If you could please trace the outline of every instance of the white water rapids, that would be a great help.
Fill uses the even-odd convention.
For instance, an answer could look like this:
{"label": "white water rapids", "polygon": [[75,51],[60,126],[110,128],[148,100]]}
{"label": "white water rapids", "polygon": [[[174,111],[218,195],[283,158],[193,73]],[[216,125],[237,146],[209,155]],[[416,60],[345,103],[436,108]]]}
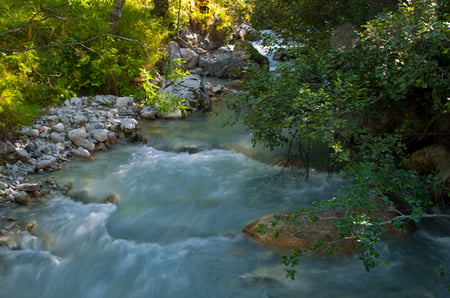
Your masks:
{"label": "white water rapids", "polygon": [[[38,206],[16,209],[13,216],[35,220],[37,224],[36,236],[26,236],[21,250],[0,249],[0,297],[66,298],[165,297],[364,297],[448,297],[448,291],[444,288],[449,282],[448,277],[439,277],[438,266],[450,264],[448,249],[450,241],[448,224],[426,226],[411,235],[386,237],[378,246],[383,258],[391,260],[389,264],[383,265],[367,274],[357,256],[325,259],[302,258],[295,281],[286,279],[285,268],[280,264],[281,254],[256,243],[241,232],[242,228],[255,218],[272,213],[293,210],[317,200],[331,197],[342,181],[323,172],[313,171],[308,182],[286,174],[280,177],[280,168],[272,165],[268,154],[252,149],[246,133],[238,128],[223,127],[217,118],[210,116],[175,122],[164,121],[149,123],[145,130],[149,137],[149,145],[124,144],[118,145],[108,152],[97,154],[95,161],[72,161],[52,177],[64,183],[70,181],[75,189],[82,189],[93,202],[113,193],[121,197],[118,205],[79,202],[70,197],[58,196]],[[190,155],[185,149],[197,151]]]}

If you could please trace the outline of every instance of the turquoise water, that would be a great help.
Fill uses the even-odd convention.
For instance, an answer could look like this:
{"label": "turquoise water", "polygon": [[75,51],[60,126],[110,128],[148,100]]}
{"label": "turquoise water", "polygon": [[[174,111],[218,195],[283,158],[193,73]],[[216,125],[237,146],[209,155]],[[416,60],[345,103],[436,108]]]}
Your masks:
{"label": "turquoise water", "polygon": [[[148,144],[118,144],[111,151],[97,154],[94,162],[72,161],[66,164],[63,170],[52,175],[61,183],[72,183],[73,191],[84,190],[84,199],[76,201],[73,197],[58,195],[41,205],[16,210],[16,217],[36,220],[37,228],[34,236],[28,235],[23,239],[23,250],[0,249],[0,297],[240,297],[449,297],[444,287],[450,280],[439,277],[439,264],[449,265],[450,229],[447,224],[425,226],[411,235],[386,237],[378,246],[383,258],[390,259],[390,263],[367,274],[357,256],[328,259],[303,258],[299,267],[296,280],[288,280],[280,261],[282,253],[263,247],[242,233],[242,228],[255,218],[272,213],[291,210],[331,196],[342,182],[339,177],[331,176],[320,170],[313,170],[307,182],[290,174],[280,175],[281,168],[273,165],[282,157],[269,154],[260,148],[253,149],[247,133],[239,127],[222,127],[220,119],[212,115],[176,122],[162,121],[143,124],[143,131],[148,137]],[[108,194],[114,194],[121,199],[117,205],[97,203]],[[317,161],[318,169],[323,162]]]}

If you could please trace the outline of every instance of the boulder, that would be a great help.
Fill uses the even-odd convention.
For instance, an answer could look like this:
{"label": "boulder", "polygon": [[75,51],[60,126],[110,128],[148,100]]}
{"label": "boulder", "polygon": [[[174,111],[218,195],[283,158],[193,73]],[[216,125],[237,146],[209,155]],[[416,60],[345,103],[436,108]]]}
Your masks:
{"label": "boulder", "polygon": [[120,109],[124,109],[126,108],[134,102],[133,98],[129,97],[117,97],[115,104],[116,107]]}
{"label": "boulder", "polygon": [[141,110],[140,115],[142,119],[151,120],[155,120],[156,118],[156,110],[149,107],[145,107]]}
{"label": "boulder", "polygon": [[8,155],[12,153],[15,153],[16,150],[14,145],[9,141],[4,141],[0,140],[0,157]]}
{"label": "boulder", "polygon": [[179,44],[175,41],[170,41],[168,44],[167,53],[168,51],[168,60],[171,61],[182,58],[182,53],[181,53]]}
{"label": "boulder", "polygon": [[108,141],[109,137],[110,131],[105,129],[96,129],[91,132],[92,136],[95,140],[99,142],[103,142]]}
{"label": "boulder", "polygon": [[199,65],[203,70],[204,73],[210,76],[214,77],[232,79],[236,79],[241,78],[249,71],[255,71],[260,69],[259,65],[255,63],[249,63],[238,58],[233,55],[233,52],[228,49],[222,48],[213,52],[206,53],[205,55],[200,56]]}
{"label": "boulder", "polygon": [[189,75],[179,80],[175,83],[171,81],[166,82],[160,90],[161,93],[167,93],[174,96],[179,97],[187,101],[184,104],[191,108],[191,112],[196,113],[200,113],[208,111],[211,109],[211,101],[200,76],[198,75]]}
{"label": "boulder", "polygon": [[25,191],[18,191],[13,194],[14,198],[15,201],[19,204],[24,205],[28,204],[31,200],[31,198],[29,194]]}
{"label": "boulder", "polygon": [[244,60],[250,60],[255,62],[261,66],[265,66],[269,65],[269,61],[268,58],[259,53],[257,49],[249,42],[244,40],[236,40],[235,42],[235,46],[233,51],[233,55],[239,59]]}
{"label": "boulder", "polygon": [[16,190],[28,192],[36,192],[40,190],[40,185],[37,183],[23,183],[16,186]]}
{"label": "boulder", "polygon": [[[58,123],[53,126],[52,125],[52,130],[53,130],[57,132],[64,132],[65,127],[63,123],[59,122],[61,123]],[[55,117],[57,117],[56,115]]]}
{"label": "boulder", "polygon": [[91,153],[87,149],[80,147],[79,147],[74,151],[74,155],[80,158],[85,159],[92,159]]}
{"label": "boulder", "polygon": [[120,126],[123,132],[127,135],[131,133],[136,131],[138,127],[138,123],[135,119],[131,118],[125,118],[121,120],[121,124]]}
{"label": "boulder", "polygon": [[95,144],[92,142],[86,139],[82,139],[75,141],[74,144],[79,147],[81,147],[91,152],[95,150]]}
{"label": "boulder", "polygon": [[118,195],[114,194],[109,194],[100,201],[100,203],[104,203],[105,204],[109,203],[111,204],[115,204],[117,205],[120,201],[120,197]]}
{"label": "boulder", "polygon": [[253,221],[244,228],[243,231],[259,242],[270,247],[285,249],[299,249],[304,252],[310,252],[313,256],[331,251],[335,253],[347,254],[355,252],[356,246],[354,241],[341,238],[335,225],[335,222],[339,214],[330,211],[322,214],[317,217],[309,217],[305,215],[303,218],[295,217],[289,213],[284,213],[276,215],[269,215]]}
{"label": "boulder", "polygon": [[24,162],[27,162],[30,158],[30,154],[24,149],[18,149],[16,152],[18,159]]}
{"label": "boulder", "polygon": [[71,141],[75,143],[76,141],[86,139],[87,137],[87,133],[85,128],[83,126],[82,128],[74,129],[70,131],[69,130],[68,137]]}
{"label": "boulder", "polygon": [[182,58],[186,63],[184,65],[186,69],[194,69],[197,65],[200,59],[200,57],[194,50],[187,48],[181,48],[180,51]]}

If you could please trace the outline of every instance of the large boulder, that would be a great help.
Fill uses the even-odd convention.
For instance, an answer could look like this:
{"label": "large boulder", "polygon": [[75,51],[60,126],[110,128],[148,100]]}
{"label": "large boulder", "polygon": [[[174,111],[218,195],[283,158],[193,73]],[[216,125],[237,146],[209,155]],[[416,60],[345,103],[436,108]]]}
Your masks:
{"label": "large boulder", "polygon": [[329,252],[345,254],[354,252],[356,248],[355,241],[344,239],[339,236],[337,227],[334,225],[339,215],[334,212],[327,212],[317,216],[298,218],[289,213],[275,214],[262,217],[253,221],[244,228],[243,231],[259,242],[270,247],[285,249],[299,249],[305,253],[309,252],[314,255]]}
{"label": "large boulder", "polygon": [[253,63],[249,61],[242,60],[235,56],[231,50],[225,48],[221,48],[221,49],[211,52],[205,54],[200,56],[199,65],[203,70],[203,72],[209,76],[214,77],[231,79],[235,79],[242,78],[250,71],[256,71],[260,69],[260,67],[257,63]]}
{"label": "large boulder", "polygon": [[186,100],[185,105],[191,108],[191,113],[200,113],[209,111],[211,108],[211,101],[206,90],[202,80],[199,75],[190,75],[181,79],[176,82],[170,81],[166,81],[163,86],[160,90],[161,93],[166,93]]}

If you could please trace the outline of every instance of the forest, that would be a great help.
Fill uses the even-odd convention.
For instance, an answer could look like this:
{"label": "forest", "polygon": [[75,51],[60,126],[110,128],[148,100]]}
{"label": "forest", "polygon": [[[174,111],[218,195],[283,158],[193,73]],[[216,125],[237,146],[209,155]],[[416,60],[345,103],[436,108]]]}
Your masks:
{"label": "forest", "polygon": [[[14,138],[15,130],[30,123],[50,107],[59,105],[72,96],[92,96],[103,94],[133,97],[137,103],[149,93],[144,80],[167,72],[165,55],[168,43],[173,40],[184,41],[186,31],[197,32],[214,40],[213,50],[236,41],[236,28],[241,24],[250,24],[255,30],[243,38],[253,40],[264,37],[261,32],[272,32],[264,38],[265,44],[281,55],[284,62],[274,71],[269,69],[245,73],[242,79],[243,88],[229,106],[233,113],[230,123],[241,123],[250,130],[255,145],[262,145],[269,150],[285,146],[290,147],[285,168],[301,163],[305,180],[309,174],[309,158],[317,140],[328,146],[328,172],[339,173],[349,181],[333,198],[314,203],[313,207],[293,211],[288,221],[315,220],[330,210],[343,211],[337,223],[340,237],[354,240],[365,268],[369,272],[381,263],[376,245],[390,224],[398,228],[414,225],[427,218],[449,218],[450,179],[450,3],[445,0],[340,0],[336,1],[292,0],[211,0],[207,1],[171,0],[0,0],[0,139]],[[294,279],[297,265],[304,252],[298,250],[282,260],[289,269],[288,276]],[[447,275],[447,264],[442,264],[441,273]],[[387,210],[391,213],[389,218],[379,210]]]}

